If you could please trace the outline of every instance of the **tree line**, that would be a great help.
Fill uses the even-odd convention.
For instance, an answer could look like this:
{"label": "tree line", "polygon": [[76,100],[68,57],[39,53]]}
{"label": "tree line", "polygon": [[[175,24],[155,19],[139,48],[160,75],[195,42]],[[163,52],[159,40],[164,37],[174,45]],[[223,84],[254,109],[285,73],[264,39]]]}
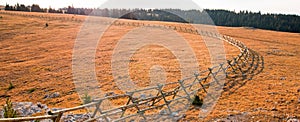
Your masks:
{"label": "tree line", "polygon": [[50,8],[49,9],[43,8],[39,8],[41,7],[37,4],[34,4],[30,6],[26,6],[23,4],[17,4],[19,3],[15,4],[17,5],[11,6],[8,4],[6,4],[5,9],[5,10],[12,11],[18,11],[33,12],[43,12],[58,13],[62,13],[62,10],[57,10]]}
{"label": "tree line", "polygon": [[263,14],[259,12],[241,11],[237,12],[225,10],[213,10],[209,9],[199,10],[192,10],[170,9],[116,9],[84,8],[75,8],[71,6],[57,10],[51,8],[47,9],[40,8],[36,3],[31,6],[26,6],[22,4],[21,5],[17,4],[18,5],[12,6],[6,5],[5,10],[20,11],[44,12],[55,13],[63,13],[63,11],[68,14],[90,15],[97,16],[128,19],[141,20],[161,21],[180,22],[184,23],[207,24],[214,24],[219,26],[242,27],[248,27],[279,31],[292,32],[300,33],[300,16],[295,15],[275,14]]}
{"label": "tree line", "polygon": [[300,31],[300,16],[295,15],[275,14],[261,14],[261,12],[254,13],[254,12],[245,11],[241,11],[237,13],[235,12],[223,10],[206,10],[206,11],[214,21],[216,25],[238,27],[244,26],[257,28],[271,30],[280,31],[291,32],[295,32],[299,33]]}

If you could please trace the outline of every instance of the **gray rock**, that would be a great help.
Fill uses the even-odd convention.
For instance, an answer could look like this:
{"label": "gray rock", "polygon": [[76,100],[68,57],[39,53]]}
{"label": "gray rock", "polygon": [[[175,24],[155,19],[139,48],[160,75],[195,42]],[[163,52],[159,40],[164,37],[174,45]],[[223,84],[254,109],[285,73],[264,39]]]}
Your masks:
{"label": "gray rock", "polygon": [[43,99],[45,99],[49,98],[49,95],[48,94],[44,96]]}
{"label": "gray rock", "polygon": [[[46,108],[49,108],[45,105],[40,103],[34,104],[31,102],[13,102],[13,106],[15,110],[16,110],[20,117],[21,116],[31,116],[33,114],[43,112],[41,111],[46,110]],[[43,108],[42,108],[38,106],[43,106]]]}
{"label": "gray rock", "polygon": [[100,118],[96,121],[99,122],[106,122],[105,119],[101,118]]}
{"label": "gray rock", "polygon": [[256,108],[255,111],[262,111],[264,109],[262,108]]}
{"label": "gray rock", "polygon": [[281,77],[280,80],[286,80],[286,77]]}
{"label": "gray rock", "polygon": [[167,114],[166,110],[162,110],[161,109],[160,114],[163,115]]}
{"label": "gray rock", "polygon": [[265,100],[265,102],[271,102],[271,100],[267,100],[269,99]]}
{"label": "gray rock", "polygon": [[300,120],[295,118],[291,118],[286,121],[288,122],[300,122]]}
{"label": "gray rock", "polygon": [[37,104],[37,105],[39,108],[47,110],[45,109],[48,109],[47,105],[43,104],[42,105],[39,101]]}
{"label": "gray rock", "polygon": [[173,112],[172,111],[171,116],[175,117],[179,117],[180,116],[178,112]]}
{"label": "gray rock", "polygon": [[112,96],[117,95],[113,92],[107,92],[109,93],[105,93],[105,97],[110,96]]}
{"label": "gray rock", "polygon": [[62,118],[62,121],[67,122],[83,121],[88,120],[90,117],[91,119],[91,114],[66,114],[68,115],[64,115]]}
{"label": "gray rock", "polygon": [[53,98],[60,97],[60,93],[58,92],[53,93],[50,97],[51,98]]}
{"label": "gray rock", "polygon": [[57,111],[62,110],[62,108],[52,108],[52,111]]}
{"label": "gray rock", "polygon": [[4,118],[4,114],[3,110],[0,110],[0,118]]}
{"label": "gray rock", "polygon": [[43,120],[38,121],[40,122],[52,122],[54,121],[50,119],[47,119]]}
{"label": "gray rock", "polygon": [[269,95],[274,95],[278,94],[278,92],[268,92]]}
{"label": "gray rock", "polygon": [[145,94],[141,94],[140,97],[142,99],[146,99],[146,95]]}
{"label": "gray rock", "polygon": [[278,108],[277,110],[274,106],[271,110],[272,111],[278,111]]}
{"label": "gray rock", "polygon": [[46,94],[44,97],[44,99],[51,98],[55,98],[60,97],[60,93],[59,92],[55,92],[51,94]]}

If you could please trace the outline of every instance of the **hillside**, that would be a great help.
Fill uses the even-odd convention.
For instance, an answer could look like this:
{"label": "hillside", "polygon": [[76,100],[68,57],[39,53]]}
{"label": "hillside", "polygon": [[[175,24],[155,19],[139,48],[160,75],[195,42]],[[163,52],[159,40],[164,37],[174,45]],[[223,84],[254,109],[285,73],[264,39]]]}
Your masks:
{"label": "hillside", "polygon": [[[23,101],[40,102],[54,108],[65,108],[74,107],[82,104],[73,83],[72,70],[72,53],[75,39],[82,26],[85,16],[38,13],[25,13],[32,16],[28,16],[12,15],[0,13],[0,67],[0,105],[3,105],[6,97],[10,97],[14,102],[25,102]],[[248,28],[222,27],[216,27],[221,34],[230,36],[241,41],[264,57],[265,69],[259,74],[232,93],[225,91],[219,100],[213,111],[205,120],[226,119],[272,121],[285,121],[289,117],[293,117],[300,118],[300,48],[300,33],[295,33],[279,32]],[[159,46],[152,45],[142,49],[132,57],[130,75],[141,86],[149,84],[149,80],[148,73],[143,71],[150,69],[151,65],[159,63],[167,68],[167,82],[179,80],[180,73],[178,69],[179,65],[174,56],[167,50]],[[95,61],[96,63],[97,78],[101,80],[99,86],[102,91],[121,93],[113,82],[111,67],[111,59],[113,50],[121,36],[125,34],[133,28],[132,26],[111,26],[107,32],[103,36],[101,43],[98,44]],[[211,67],[209,55],[204,43],[199,37],[184,33],[179,32],[187,41],[195,51],[201,70]],[[225,42],[226,56],[229,59],[238,54],[239,50]],[[191,108],[182,120],[197,121],[198,112],[196,108]],[[153,21],[141,21],[144,23],[156,23],[170,25],[185,26],[184,24],[167,22],[169,23]],[[58,92],[60,96],[53,98],[47,98],[46,96]],[[10,81],[15,88],[8,90]],[[35,16],[47,16],[52,18],[39,18]],[[119,20],[123,21],[138,22],[134,20]],[[49,27],[45,27],[45,23],[48,23]]]}

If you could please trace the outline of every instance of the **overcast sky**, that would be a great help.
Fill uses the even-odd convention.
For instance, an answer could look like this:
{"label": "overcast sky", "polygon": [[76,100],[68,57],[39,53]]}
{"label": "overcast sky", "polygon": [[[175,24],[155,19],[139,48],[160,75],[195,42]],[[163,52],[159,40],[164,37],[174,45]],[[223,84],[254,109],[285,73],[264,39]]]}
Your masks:
{"label": "overcast sky", "polygon": [[[189,0],[175,0],[108,0],[52,0],[1,0],[0,5],[5,5],[6,3],[12,5],[16,4],[16,3],[28,5],[35,4],[39,4],[41,7],[46,8],[50,7],[55,8],[60,8],[70,6],[72,5],[77,8],[95,8],[100,7],[104,3],[108,1],[111,4],[108,6],[124,6],[128,1],[133,2],[126,5],[133,7],[131,3],[135,3],[135,7],[142,8],[152,7],[154,8],[161,7],[166,4],[170,8],[188,6],[192,7],[191,3],[188,3]],[[233,10],[237,11],[244,10],[249,10],[255,12],[261,11],[263,13],[274,13],[291,14],[295,14],[300,15],[300,0],[192,0],[198,4],[193,4],[201,7],[199,8],[220,9]]]}

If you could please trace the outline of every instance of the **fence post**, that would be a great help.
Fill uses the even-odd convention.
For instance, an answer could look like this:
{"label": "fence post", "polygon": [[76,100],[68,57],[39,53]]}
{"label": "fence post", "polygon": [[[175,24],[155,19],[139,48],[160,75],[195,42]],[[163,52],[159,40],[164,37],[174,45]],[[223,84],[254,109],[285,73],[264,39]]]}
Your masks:
{"label": "fence post", "polygon": [[228,65],[229,65],[232,70],[233,73],[237,74],[236,71],[236,69],[232,66],[231,62],[233,62],[231,60],[227,60]]}
{"label": "fence post", "polygon": [[174,90],[174,94],[172,98],[173,100],[175,98],[177,93],[178,93],[178,91],[180,88],[180,86],[176,87]]}
{"label": "fence post", "polygon": [[[100,108],[100,103],[101,105],[102,100],[100,101],[96,104],[96,109],[91,117],[94,118],[97,112]],[[101,113],[101,112],[100,111],[100,113]]]}
{"label": "fence post", "polygon": [[158,90],[162,96],[165,103],[168,109],[170,114],[172,113],[172,111],[169,105],[169,101],[167,101],[167,98],[166,100],[165,95],[162,90],[163,85],[159,84],[156,86],[158,86]]}
{"label": "fence post", "polygon": [[60,122],[60,120],[63,114],[63,112],[59,112],[57,118],[56,117],[55,122]]}
{"label": "fence post", "polygon": [[[133,92],[126,92],[126,94],[127,94],[129,98],[126,104],[127,106],[130,102],[131,100],[132,102],[133,97],[132,99]],[[125,113],[127,108],[124,108],[124,111],[122,108],[123,113],[122,111],[121,117],[123,117]]]}
{"label": "fence post", "polygon": [[239,71],[243,74],[244,74],[244,73],[240,66],[239,65],[238,60],[237,62],[237,58],[234,58],[233,60],[235,65]]}
{"label": "fence post", "polygon": [[[195,78],[193,82],[191,83],[194,84],[196,82],[197,78],[199,75],[198,73],[194,73]],[[189,89],[190,91],[192,87],[192,84]]]}
{"label": "fence post", "polygon": [[[215,77],[218,75],[215,75],[211,68],[208,68],[209,71],[216,83],[219,83],[217,84],[222,85],[218,82],[220,81]],[[219,71],[215,72],[218,73],[218,72]]]}
{"label": "fence post", "polygon": [[189,101],[192,102],[192,100],[189,94],[186,90],[186,89],[183,83],[183,80],[178,80],[179,83],[184,92],[186,93]]}
{"label": "fence post", "polygon": [[220,66],[221,70],[222,70],[226,77],[227,79],[228,77],[228,75],[225,68],[223,67],[224,65],[224,63],[221,63]]}

